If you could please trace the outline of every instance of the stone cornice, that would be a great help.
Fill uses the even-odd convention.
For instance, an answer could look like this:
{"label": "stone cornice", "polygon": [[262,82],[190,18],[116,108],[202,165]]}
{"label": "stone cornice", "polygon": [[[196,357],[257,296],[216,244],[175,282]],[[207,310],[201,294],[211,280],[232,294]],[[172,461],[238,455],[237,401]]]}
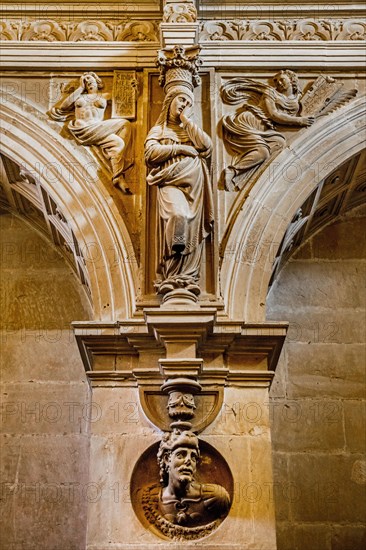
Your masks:
{"label": "stone cornice", "polygon": [[58,18],[63,18],[70,21],[83,19],[120,18],[131,17],[140,19],[145,18],[160,17],[162,12],[160,0],[148,0],[116,2],[108,1],[103,3],[99,0],[84,2],[61,2],[57,1],[39,2],[23,2],[4,2],[1,7],[1,16],[8,18],[20,18],[22,19],[32,17],[47,19],[54,16]]}
{"label": "stone cornice", "polygon": [[212,3],[200,4],[198,15],[200,20],[211,20],[223,18],[231,18],[236,19],[247,18],[256,19],[269,18],[273,19],[275,18],[286,19],[290,17],[306,17],[327,18],[331,17],[335,18],[344,17],[364,17],[366,12],[364,3],[355,3],[339,2],[327,3],[303,2],[300,4],[296,2],[290,3],[282,2],[254,3],[222,2],[212,0]]}
{"label": "stone cornice", "polygon": [[351,70],[364,70],[365,64],[365,44],[360,41],[347,41],[331,42],[309,41],[302,42],[294,41],[281,42],[263,41],[239,41],[217,42],[212,41],[201,43],[201,56],[205,67],[235,68],[254,69],[258,68],[269,69],[281,69],[286,66],[294,69],[303,68],[326,70],[340,69]]}
{"label": "stone cornice", "polygon": [[[163,380],[161,369],[159,373],[158,359],[165,355],[164,347],[158,342],[156,337],[143,321],[135,322],[127,322],[103,323],[82,321],[73,323],[74,331],[86,372],[94,385],[136,385],[136,379],[139,385],[149,384],[160,386]],[[242,385],[268,385],[273,376],[286,334],[288,323],[268,322],[257,324],[245,324],[233,321],[225,322],[221,321],[217,323],[213,331],[207,334],[207,339],[198,346],[199,353],[206,354],[217,353],[222,355],[222,365],[215,369],[202,363],[202,359],[182,357],[159,360],[160,362],[179,366],[180,370],[186,365],[199,363],[203,365],[199,377],[199,382],[206,385],[230,383]],[[170,342],[164,341],[168,355],[169,345],[179,340],[179,334],[176,330],[176,321],[173,315],[171,328],[173,335]],[[147,353],[150,357],[149,366],[140,368],[137,365],[139,355]],[[188,350],[183,335],[179,342]],[[196,316],[198,317],[201,310],[197,309]],[[169,326],[164,327],[165,332],[169,331]],[[187,331],[190,326],[187,318]],[[160,310],[156,309],[157,316]],[[196,335],[198,340],[200,335]]]}
{"label": "stone cornice", "polygon": [[48,69],[53,70],[78,69],[85,70],[89,69],[116,68],[138,68],[155,67],[156,52],[159,47],[159,42],[132,43],[124,42],[117,43],[109,42],[47,43],[41,42],[10,42],[3,42],[1,46],[2,54],[2,68],[7,69]]}
{"label": "stone cornice", "polygon": [[[201,56],[204,62],[204,67],[259,69],[279,69],[290,66],[294,69],[341,70],[365,70],[365,47],[363,42],[355,41],[323,42],[316,41],[298,42],[294,41],[282,42],[272,42],[264,41],[248,42],[240,41],[218,42],[202,42]],[[27,69],[43,69],[56,70],[77,69],[84,70],[96,68],[100,69],[127,68],[144,68],[155,67],[156,51],[160,46],[158,42],[138,43],[84,42],[72,43],[12,42],[2,42],[2,68],[8,70]],[[60,46],[64,47],[60,56]]]}

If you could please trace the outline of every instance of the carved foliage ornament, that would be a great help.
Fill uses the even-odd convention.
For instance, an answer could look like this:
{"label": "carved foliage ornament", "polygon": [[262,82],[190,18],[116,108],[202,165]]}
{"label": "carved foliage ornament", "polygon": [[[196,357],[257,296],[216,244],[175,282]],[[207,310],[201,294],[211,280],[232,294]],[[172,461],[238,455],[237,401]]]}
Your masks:
{"label": "carved foliage ornament", "polygon": [[194,0],[165,0],[165,3],[163,15],[163,22],[176,23],[189,23],[197,21],[197,11],[195,5]]}
{"label": "carved foliage ornament", "polygon": [[280,20],[276,21],[264,20],[236,20],[232,21],[222,20],[203,22],[200,29],[200,41],[217,41],[244,40],[253,41],[259,40],[276,41],[285,41],[289,40],[302,41],[314,40],[321,41],[356,40],[366,40],[366,23],[362,20],[329,20],[301,19],[299,20]]}
{"label": "carved foliage ornament", "polygon": [[9,20],[0,22],[0,40],[32,41],[42,41],[53,42],[64,41],[71,42],[92,41],[96,42],[113,41],[144,42],[158,41],[157,22],[153,21],[135,21],[131,20],[113,21],[88,20],[77,22],[50,20],[46,19],[27,22],[16,20]]}
{"label": "carved foliage ornament", "polygon": [[224,140],[230,152],[234,153],[231,163],[224,171],[224,177],[225,189],[229,191],[241,189],[258,167],[286,146],[286,137],[276,129],[278,125],[287,126],[303,127],[310,126],[318,117],[326,115],[345,104],[357,94],[357,89],[343,90],[343,84],[328,76],[319,76],[306,91],[302,92],[297,75],[292,70],[282,70],[273,77],[274,86],[258,81],[243,77],[237,77],[230,80],[222,86],[221,93],[223,102],[232,105],[239,105],[237,111],[223,118]]}

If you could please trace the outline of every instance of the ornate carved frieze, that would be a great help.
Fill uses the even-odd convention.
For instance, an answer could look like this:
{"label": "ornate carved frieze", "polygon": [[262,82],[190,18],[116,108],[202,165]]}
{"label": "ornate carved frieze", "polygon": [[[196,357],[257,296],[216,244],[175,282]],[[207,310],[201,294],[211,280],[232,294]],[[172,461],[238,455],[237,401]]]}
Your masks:
{"label": "ornate carved frieze", "polygon": [[[131,123],[124,118],[112,118],[104,120],[107,103],[111,98],[111,94],[102,92],[104,85],[101,79],[93,72],[85,72],[80,78],[79,85],[75,87],[66,86],[67,96],[56,106],[51,109],[50,116],[55,120],[64,122],[69,119],[68,129],[78,143],[82,145],[98,147],[111,166],[113,184],[126,193],[130,193],[124,178],[124,173],[132,166],[133,162],[129,149],[131,141]],[[129,71],[128,76],[130,84],[131,105],[134,101],[134,79]],[[122,109],[120,102],[116,101],[114,110],[120,113]],[[127,114],[131,117],[131,109],[127,108]],[[124,90],[126,96],[126,86]]]}
{"label": "ornate carved frieze", "polygon": [[275,86],[243,77],[237,77],[228,81],[222,86],[221,93],[223,102],[232,105],[239,105],[238,111],[223,118],[224,140],[230,151],[234,153],[231,163],[224,171],[224,181],[225,189],[229,191],[241,189],[246,181],[260,165],[272,157],[286,146],[286,137],[276,129],[278,125],[283,126],[305,127],[313,124],[316,118],[326,115],[345,104],[357,94],[357,89],[343,90],[343,83],[337,81],[331,77],[320,76],[302,93],[298,77],[292,70],[283,70],[272,77]]}
{"label": "ornate carved frieze", "polygon": [[8,41],[20,41],[75,42],[90,41],[103,42],[107,41],[114,42],[124,41],[131,42],[154,42],[158,41],[158,21],[124,20],[87,20],[83,21],[53,20],[49,19],[29,21],[15,19],[0,22],[0,39]]}
{"label": "ornate carved frieze", "polygon": [[163,15],[163,23],[191,23],[197,21],[197,11],[195,5],[194,0],[165,0],[164,10]]}
{"label": "ornate carved frieze", "polygon": [[200,26],[200,41],[226,41],[230,40],[241,41],[254,41],[258,40],[279,41],[305,41],[314,40],[319,41],[362,40],[366,40],[366,24],[364,20],[352,19],[348,20],[326,19],[322,20],[314,19],[270,20],[261,20],[219,20],[202,22]]}

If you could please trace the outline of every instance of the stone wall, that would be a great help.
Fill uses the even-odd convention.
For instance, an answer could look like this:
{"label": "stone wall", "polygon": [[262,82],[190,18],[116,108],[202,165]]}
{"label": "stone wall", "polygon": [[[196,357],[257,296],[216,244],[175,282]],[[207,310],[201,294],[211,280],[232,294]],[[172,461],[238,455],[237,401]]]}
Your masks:
{"label": "stone wall", "polygon": [[85,547],[86,525],[86,507],[94,488],[88,486],[89,462],[88,405],[90,392],[78,350],[70,326],[70,321],[90,318],[89,305],[80,284],[58,251],[24,220],[3,212],[0,218],[1,250],[1,411],[2,423],[1,446],[1,491],[2,519],[0,546],[5,549],[43,550],[56,549],[79,550]]}
{"label": "stone wall", "polygon": [[366,533],[364,521],[366,472],[365,451],[365,290],[365,231],[366,209],[355,210],[340,218],[305,243],[286,265],[271,290],[268,301],[268,319],[289,319],[290,328],[271,391],[271,413],[273,429],[274,471],[278,550],[362,550],[366,544]]}

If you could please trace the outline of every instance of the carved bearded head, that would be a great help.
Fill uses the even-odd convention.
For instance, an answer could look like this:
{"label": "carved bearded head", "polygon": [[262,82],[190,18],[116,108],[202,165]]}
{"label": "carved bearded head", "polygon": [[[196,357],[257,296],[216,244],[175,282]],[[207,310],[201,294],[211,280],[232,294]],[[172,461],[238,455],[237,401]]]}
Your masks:
{"label": "carved bearded head", "polygon": [[168,484],[169,475],[173,475],[183,482],[193,481],[196,468],[196,464],[200,457],[199,444],[197,436],[192,431],[175,429],[171,432],[166,432],[160,444],[157,456],[158,463],[160,468],[160,481],[164,487]]}

